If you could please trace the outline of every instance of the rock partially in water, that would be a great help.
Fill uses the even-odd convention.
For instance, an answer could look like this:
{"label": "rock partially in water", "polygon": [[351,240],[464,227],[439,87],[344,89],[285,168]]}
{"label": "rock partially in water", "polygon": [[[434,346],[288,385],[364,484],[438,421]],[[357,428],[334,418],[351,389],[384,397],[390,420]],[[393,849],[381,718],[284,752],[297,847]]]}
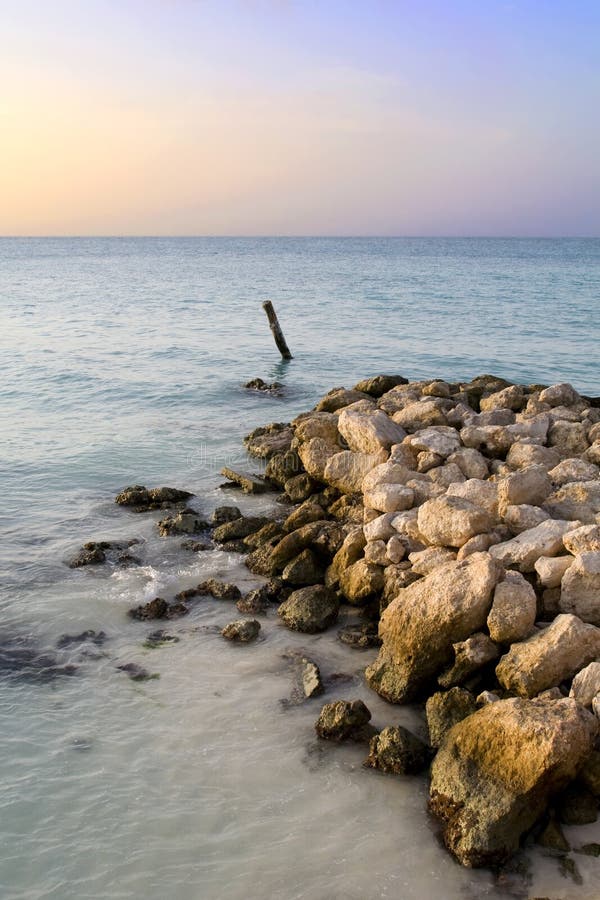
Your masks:
{"label": "rock partially in water", "polygon": [[549,850],[559,853],[566,853],[570,851],[571,847],[565,836],[561,826],[554,814],[550,814],[547,822],[535,841],[541,846]]}
{"label": "rock partially in water", "polygon": [[240,612],[252,614],[261,614],[265,613],[269,606],[274,603],[283,602],[291,594],[291,588],[284,586],[282,582],[278,579],[272,579],[254,590],[252,590],[246,595],[237,601],[236,606]]}
{"label": "rock partially in water", "polygon": [[269,518],[262,516],[242,516],[225,522],[214,528],[213,535],[213,539],[219,543],[223,543],[238,539],[243,539],[259,531],[264,527],[269,526],[273,524]]}
{"label": "rock partially in water", "polygon": [[70,568],[77,568],[92,565],[97,565],[106,562],[123,566],[136,565],[140,563],[139,559],[128,552],[130,547],[142,542],[135,538],[128,541],[94,541],[88,542],[82,546],[74,558],[70,560],[68,564]]}
{"label": "rock partially in water", "polygon": [[324,693],[324,687],[319,667],[310,659],[303,657],[300,662],[300,667],[299,676],[303,694],[306,700]]}
{"label": "rock partially in water", "polygon": [[402,726],[390,726],[385,728],[371,739],[369,756],[364,763],[365,767],[370,767],[386,773],[405,775],[416,774],[424,770],[429,763],[430,751],[426,744]]}
{"label": "rock partially in water", "polygon": [[208,530],[210,526],[208,522],[200,518],[194,510],[187,508],[175,514],[166,517],[157,523],[157,527],[161,536],[166,536],[186,534],[196,534]]}
{"label": "rock partially in water", "polygon": [[365,728],[371,719],[371,713],[361,699],[350,701],[341,700],[326,704],[322,708],[318,719],[314,726],[319,737],[338,742],[348,740],[365,741],[368,732]]}
{"label": "rock partially in water", "polygon": [[383,642],[378,659],[365,672],[370,686],[390,702],[406,702],[418,695],[453,658],[453,644],[464,640],[484,627],[491,604],[494,587],[502,574],[502,570],[488,553],[474,553],[461,562],[449,563],[435,569],[422,579],[401,590],[398,597],[385,609],[379,626]]}
{"label": "rock partially in water", "polygon": [[236,487],[242,490],[243,493],[252,494],[260,494],[272,489],[269,483],[262,478],[253,474],[233,469],[229,467],[224,467],[220,474],[232,483],[226,486],[231,487]]}
{"label": "rock partially in water", "polygon": [[281,396],[283,393],[283,384],[277,382],[267,383],[261,377],[256,377],[245,384],[244,387],[249,390],[265,393],[275,396]]}
{"label": "rock partially in water", "polygon": [[352,390],[363,394],[367,394],[373,397],[378,398],[399,385],[408,384],[408,380],[402,376],[398,375],[384,375],[383,374],[364,379],[356,384]]}
{"label": "rock partially in water", "polygon": [[92,565],[103,564],[106,560],[106,550],[112,546],[109,542],[89,542],[84,545],[73,559],[69,563],[69,568],[77,568]]}
{"label": "rock partially in water", "polygon": [[591,750],[597,727],[592,717],[573,700],[534,700],[510,699],[488,704],[453,727],[447,735],[431,767],[430,810],[444,822],[444,840],[448,848],[463,865],[474,867],[500,865],[517,850],[521,836],[528,831],[544,812],[551,797],[561,792],[572,781]]}
{"label": "rock partially in water", "polygon": [[584,825],[596,822],[598,815],[598,800],[590,790],[584,785],[575,781],[566,788],[559,798],[556,807],[560,822],[566,825]]}
{"label": "rock partially in water", "polygon": [[290,649],[283,654],[284,659],[293,661],[293,686],[290,700],[281,700],[282,706],[286,708],[292,705],[298,705],[313,697],[321,695],[324,691],[324,685],[319,666],[305,654],[304,650]]}
{"label": "rock partially in water", "polygon": [[307,548],[287,564],[283,570],[281,578],[285,583],[293,586],[314,585],[322,581],[324,574],[324,570],[314,552]]}
{"label": "rock partially in water", "polygon": [[244,643],[250,642],[256,639],[260,631],[260,623],[254,619],[240,619],[227,624],[221,631],[222,636],[230,641]]}
{"label": "rock partially in water", "polygon": [[426,714],[431,746],[435,748],[439,747],[452,727],[476,711],[477,706],[475,696],[465,688],[453,687],[447,691],[434,693],[428,699],[426,705]]}
{"label": "rock partially in water", "polygon": [[167,603],[163,598],[157,597],[145,604],[133,607],[128,611],[128,615],[133,619],[145,621],[159,619],[170,619],[179,617],[187,614],[189,610],[185,604],[181,602]]}
{"label": "rock partially in water", "polygon": [[372,623],[366,623],[362,625],[351,625],[345,626],[338,631],[338,639],[343,643],[356,649],[367,649],[373,647],[379,647],[381,644],[376,624]]}
{"label": "rock partially in water", "polygon": [[207,551],[213,549],[213,543],[209,540],[183,540],[180,545],[182,549],[195,553],[198,552]]}
{"label": "rock partially in water", "polygon": [[339,608],[339,600],[334,592],[322,585],[315,585],[302,588],[293,592],[279,607],[278,613],[286,626],[292,630],[308,633],[316,633],[325,630],[337,620]]}
{"label": "rock partially in water", "polygon": [[271,423],[271,424],[257,428],[244,438],[244,443],[248,452],[252,456],[263,459],[269,459],[277,453],[284,453],[290,449],[293,438],[293,432],[289,423]]}
{"label": "rock partially in water", "polygon": [[241,591],[235,584],[219,581],[216,579],[212,578],[200,583],[195,589],[197,594],[207,594],[218,600],[237,601],[241,598]]}
{"label": "rock partially in water", "polygon": [[210,523],[212,527],[217,527],[228,522],[234,521],[241,518],[242,514],[240,510],[237,506],[229,505],[225,505],[216,508],[213,512]]}
{"label": "rock partially in water", "polygon": [[117,504],[129,507],[136,512],[141,512],[167,508],[185,502],[195,495],[191,492],[169,487],[163,487],[148,489],[142,485],[133,485],[124,489],[114,500]]}

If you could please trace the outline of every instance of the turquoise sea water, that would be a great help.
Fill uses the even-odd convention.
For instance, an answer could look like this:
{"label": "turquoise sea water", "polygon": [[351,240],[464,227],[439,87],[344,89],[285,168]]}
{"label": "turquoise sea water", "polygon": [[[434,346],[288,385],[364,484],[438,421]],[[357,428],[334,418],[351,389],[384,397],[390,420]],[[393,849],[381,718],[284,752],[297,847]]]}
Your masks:
{"label": "turquoise sea water", "polygon": [[[406,898],[478,896],[494,890],[488,875],[458,870],[438,846],[424,813],[424,785],[400,783],[362,772],[356,748],[324,754],[311,739],[315,707],[282,711],[290,677],[281,653],[303,643],[268,618],[262,643],[236,653],[210,630],[234,617],[230,608],[207,605],[175,625],[180,643],[151,653],[141,647],[143,627],[126,621],[126,608],[160,593],[166,597],[212,573],[226,573],[238,562],[224,553],[185,554],[174,541],[156,538],[152,515],[135,517],[114,507],[113,495],[127,483],[171,484],[195,490],[202,513],[232,499],[219,490],[218,469],[227,462],[246,462],[240,439],[257,424],[287,419],[313,405],[325,390],[378,372],[455,379],[491,372],[522,382],[571,381],[579,391],[599,396],[600,240],[358,239],[14,239],[0,239],[0,323],[2,538],[0,544],[1,612],[6,642],[54,653],[59,635],[96,627],[110,636],[102,650],[82,657],[82,647],[58,652],[59,662],[79,665],[78,675],[46,681],[0,674],[2,709],[0,819],[3,849],[0,876],[3,897],[262,898]],[[142,537],[140,568],[70,571],[63,562],[86,539]],[[364,696],[380,725],[410,720],[412,712],[388,707],[365,690],[359,674],[370,659],[337,646],[325,635],[311,643],[311,652],[350,673],[347,696]],[[589,896],[593,862],[581,857],[584,887],[566,884],[547,861],[535,862],[535,890],[556,897]],[[295,360],[280,362],[260,305],[272,299]],[[282,399],[250,393],[241,386],[255,375],[286,385]],[[139,686],[115,667],[131,660],[152,668],[161,678]],[[236,568],[240,584],[256,584],[243,568]]]}

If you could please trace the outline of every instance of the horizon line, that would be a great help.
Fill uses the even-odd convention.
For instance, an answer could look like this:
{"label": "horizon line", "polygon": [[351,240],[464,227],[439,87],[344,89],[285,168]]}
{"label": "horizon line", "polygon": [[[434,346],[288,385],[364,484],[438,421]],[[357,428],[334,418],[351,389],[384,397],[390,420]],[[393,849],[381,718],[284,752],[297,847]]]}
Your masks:
{"label": "horizon line", "polygon": [[16,240],[29,239],[41,239],[45,240],[60,239],[231,239],[235,240],[266,239],[278,239],[299,240],[322,239],[342,240],[363,239],[417,240],[547,240],[600,240],[600,234],[559,234],[551,235],[529,234],[398,234],[359,233],[355,234],[243,234],[197,233],[199,234],[161,233],[86,233],[76,234],[62,233],[60,234],[0,234],[0,239]]}

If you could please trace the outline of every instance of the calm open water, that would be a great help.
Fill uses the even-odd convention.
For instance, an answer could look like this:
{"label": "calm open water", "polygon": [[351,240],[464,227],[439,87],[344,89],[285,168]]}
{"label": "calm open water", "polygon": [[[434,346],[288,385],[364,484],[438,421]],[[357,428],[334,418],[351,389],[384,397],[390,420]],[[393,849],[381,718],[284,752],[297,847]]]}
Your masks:
{"label": "calm open water", "polygon": [[[321,703],[287,707],[292,681],[286,651],[306,647],[325,673],[346,673],[325,699],[362,696],[378,726],[399,723],[422,729],[415,711],[388,706],[364,687],[360,674],[372,656],[347,649],[328,634],[306,639],[280,628],[273,613],[263,621],[262,641],[250,647],[231,647],[214,631],[238,614],[230,605],[207,600],[168,629],[180,642],[152,651],[141,646],[149,627],[127,621],[126,608],[159,594],[167,598],[213,573],[235,579],[245,590],[258,584],[233,556],[217,552],[186,554],[175,539],[158,539],[153,524],[160,514],[133,515],[114,506],[113,497],[127,483],[174,484],[197,492],[197,508],[205,514],[234,496],[219,489],[219,467],[244,460],[240,439],[257,424],[286,420],[310,406],[328,389],[382,371],[416,377],[468,378],[486,371],[524,382],[571,381],[581,392],[600,395],[597,349],[600,332],[600,240],[352,239],[189,239],[0,239],[0,430],[2,642],[10,652],[54,653],[59,663],[78,665],[78,675],[44,679],[0,665],[0,895],[7,900],[107,898],[249,900],[424,900],[506,896],[485,872],[462,871],[439,846],[425,812],[425,781],[384,777],[363,770],[361,748],[318,746],[311,730]],[[583,886],[561,877],[555,862],[534,854],[529,896],[597,899],[600,861],[577,856]],[[139,568],[69,570],[63,562],[86,540],[141,537]],[[295,359],[288,364],[279,362],[260,302],[272,298]],[[55,649],[58,636],[91,628],[107,632],[106,644]],[[254,375],[286,384],[284,400],[247,393],[241,386]],[[116,666],[135,661],[161,677],[136,684]],[[598,825],[570,830],[573,845],[599,839]],[[244,509],[268,508],[269,500],[242,502]]]}

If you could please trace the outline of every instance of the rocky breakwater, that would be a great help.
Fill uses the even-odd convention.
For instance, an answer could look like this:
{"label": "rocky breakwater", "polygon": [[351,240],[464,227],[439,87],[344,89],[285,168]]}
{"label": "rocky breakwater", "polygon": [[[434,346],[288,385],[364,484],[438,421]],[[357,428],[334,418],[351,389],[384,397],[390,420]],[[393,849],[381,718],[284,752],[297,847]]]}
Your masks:
{"label": "rocky breakwater", "polygon": [[[366,671],[367,684],[392,704],[425,700],[431,747],[418,758],[433,757],[429,808],[439,818],[447,847],[464,866],[497,865],[508,859],[531,829],[573,821],[573,808],[596,812],[600,792],[598,738],[600,707],[600,411],[598,400],[584,397],[568,384],[521,386],[486,374],[467,383],[409,382],[397,376],[376,376],[349,389],[337,388],[292,422],[259,428],[245,439],[249,453],[268,460],[266,476],[296,507],[285,520],[254,533],[246,563],[253,572],[279,581],[288,594],[279,611],[285,626],[309,633],[332,626],[342,605],[360,607],[365,620],[357,646],[378,643],[361,639],[378,628],[380,649]],[[372,739],[367,765],[395,773],[415,770],[403,763],[410,739],[391,723]],[[396,745],[403,748],[396,764],[391,756]],[[385,747],[385,763],[377,764],[380,747]],[[562,853],[569,845],[561,834]]]}

